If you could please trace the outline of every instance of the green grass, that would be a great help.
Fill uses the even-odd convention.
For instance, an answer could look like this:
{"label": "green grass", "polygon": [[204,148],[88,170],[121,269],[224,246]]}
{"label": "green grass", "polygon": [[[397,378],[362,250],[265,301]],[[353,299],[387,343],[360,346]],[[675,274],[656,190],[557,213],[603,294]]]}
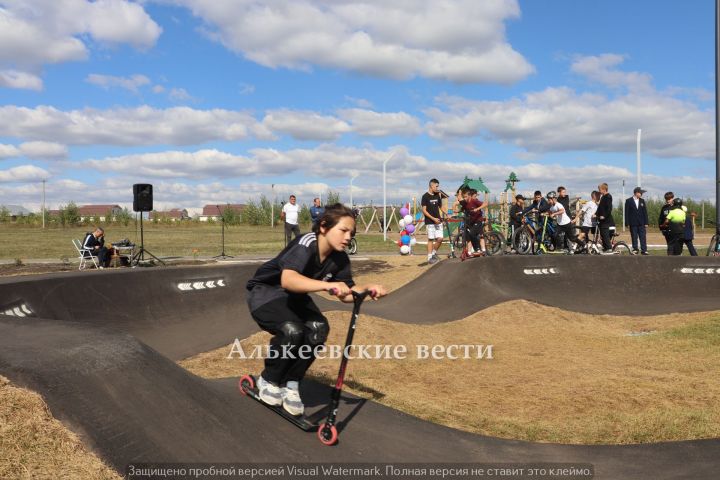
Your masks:
{"label": "green grass", "polygon": [[691,343],[695,348],[705,348],[714,349],[720,347],[720,317],[712,317],[702,322],[686,326],[675,328],[664,333],[663,336],[670,339]]}
{"label": "green grass", "polygon": [[[73,238],[83,239],[85,234],[93,227],[88,226],[63,228],[59,227],[42,229],[36,226],[0,224],[0,259],[31,259],[35,258],[52,259],[72,258],[78,256],[71,242]],[[221,253],[221,226],[217,224],[184,224],[170,225],[147,222],[144,225],[144,243],[147,250],[160,257],[211,257]],[[272,228],[268,226],[242,226],[225,227],[225,253],[229,255],[274,255],[284,247],[284,235],[282,227]],[[397,233],[388,235],[388,241],[384,243],[381,233],[358,233],[358,254],[373,253],[397,253],[398,247],[391,239],[397,239]],[[136,243],[140,243],[140,227],[130,226],[114,225],[103,226],[106,232],[106,242],[118,241],[127,238]],[[300,231],[305,232],[310,230],[309,226],[303,226]]]}

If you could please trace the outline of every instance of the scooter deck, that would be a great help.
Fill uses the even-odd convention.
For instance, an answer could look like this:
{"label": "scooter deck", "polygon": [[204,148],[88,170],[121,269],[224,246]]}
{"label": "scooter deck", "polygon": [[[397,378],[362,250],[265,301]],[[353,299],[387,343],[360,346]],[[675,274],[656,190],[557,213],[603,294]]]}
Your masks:
{"label": "scooter deck", "polygon": [[260,399],[256,384],[256,379],[253,375],[253,388],[249,389],[240,383],[239,388],[248,396],[252,398],[265,407],[273,411],[304,431],[310,432],[317,431],[319,427],[317,424],[310,422],[305,416],[294,416],[289,413],[281,406],[273,406],[269,405]]}

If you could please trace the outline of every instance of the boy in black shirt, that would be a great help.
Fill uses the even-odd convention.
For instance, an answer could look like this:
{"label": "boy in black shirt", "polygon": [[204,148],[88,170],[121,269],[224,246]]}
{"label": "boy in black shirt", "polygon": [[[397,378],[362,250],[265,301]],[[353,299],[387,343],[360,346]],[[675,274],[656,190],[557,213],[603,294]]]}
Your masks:
{"label": "boy in black shirt", "polygon": [[428,237],[427,249],[428,255],[428,263],[433,264],[439,261],[436,254],[442,243],[443,239],[443,225],[441,215],[441,211],[444,215],[448,215],[442,208],[442,198],[438,180],[434,178],[429,181],[429,189],[422,197],[421,204]]}
{"label": "boy in black shirt", "polygon": [[315,359],[315,348],[324,344],[329,332],[328,322],[308,294],[314,292],[334,290],[337,297],[345,303],[353,302],[351,291],[372,290],[374,300],[387,294],[381,285],[355,286],[351,273],[349,256],[344,252],[355,231],[355,219],[353,211],[339,203],[326,208],[318,223],[313,226],[313,232],[294,239],[278,256],[261,266],[247,285],[247,301],[253,318],[261,328],[274,335],[270,342],[270,354],[265,361],[265,368],[257,382],[260,398],[269,405],[281,406],[292,415],[303,415],[304,407],[299,394],[299,383]]}

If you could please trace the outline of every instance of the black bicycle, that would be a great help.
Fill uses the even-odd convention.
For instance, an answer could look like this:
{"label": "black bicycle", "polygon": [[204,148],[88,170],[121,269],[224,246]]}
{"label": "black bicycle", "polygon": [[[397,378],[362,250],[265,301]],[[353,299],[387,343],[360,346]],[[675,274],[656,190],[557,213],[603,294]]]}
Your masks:
{"label": "black bicycle", "polygon": [[[490,255],[502,254],[505,242],[504,236],[499,232],[490,230],[492,231],[485,231],[478,234],[478,241],[483,238],[485,241],[487,255],[492,256]],[[464,219],[459,225],[457,233],[451,237],[452,246],[457,250],[464,251],[466,247],[466,242],[463,233],[465,229]],[[469,237],[466,241],[470,241]]]}

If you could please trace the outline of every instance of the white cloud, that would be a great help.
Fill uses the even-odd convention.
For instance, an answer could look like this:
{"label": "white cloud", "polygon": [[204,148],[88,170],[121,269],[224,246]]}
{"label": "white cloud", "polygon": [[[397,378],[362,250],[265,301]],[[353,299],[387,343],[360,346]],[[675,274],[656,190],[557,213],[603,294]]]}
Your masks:
{"label": "white cloud", "polygon": [[67,146],[53,142],[37,141],[21,143],[19,149],[24,156],[35,159],[62,159],[67,157],[68,153]]}
{"label": "white cloud", "polygon": [[10,158],[17,157],[21,155],[20,150],[14,145],[4,144],[0,144],[0,159],[5,159]]}
{"label": "white cloud", "polygon": [[165,92],[165,88],[161,85],[154,85],[152,88],[153,93],[159,94]]}
{"label": "white cloud", "polygon": [[612,87],[626,87],[632,90],[651,90],[651,83],[652,77],[648,74],[636,72],[624,72],[612,67],[618,66],[626,60],[626,56],[615,54],[603,54],[598,56],[576,56],[570,68],[572,72],[582,75],[591,81],[596,82]]}
{"label": "white cloud", "polygon": [[32,165],[22,165],[20,166],[14,167],[4,170],[0,170],[0,183],[27,182],[34,182],[39,181],[50,176],[48,171]]}
{"label": "white cloud", "polygon": [[220,42],[226,47],[261,65],[273,68],[281,67],[306,70],[314,66],[337,68],[390,78],[406,79],[418,76],[460,82],[514,83],[532,73],[535,69],[505,39],[505,21],[519,18],[520,10],[516,0],[452,0],[441,2],[430,0],[405,0],[392,2],[369,0],[358,2],[315,0],[279,1],[242,0],[235,2],[219,2],[212,0],[165,0],[165,2],[185,6],[206,22],[209,37]]}
{"label": "white cloud", "polygon": [[272,134],[248,113],[218,109],[206,110],[197,110],[186,107],[159,109],[146,106],[105,110],[90,109],[62,111],[50,106],[40,106],[32,108],[3,105],[0,109],[0,136],[56,142],[71,145],[137,145],[168,144],[179,145],[196,144],[216,140],[234,141],[254,137],[265,139],[272,138]]}
{"label": "white cloud", "polygon": [[300,111],[284,109],[268,111],[263,120],[263,125],[274,131],[290,135],[295,138],[301,140],[333,140],[352,130],[347,123],[332,116],[327,116],[309,111]]}
{"label": "white cloud", "polygon": [[442,108],[431,108],[424,113],[432,120],[425,125],[431,137],[444,138],[480,136],[492,140],[514,144],[533,153],[570,151],[623,152],[634,152],[638,127],[643,129],[643,151],[661,157],[714,158],[714,127],[713,112],[701,109],[695,104],[653,91],[608,97],[604,95],[580,93],[564,86],[527,94],[523,97],[502,101],[477,101],[456,97],[442,97],[437,100]]}
{"label": "white cloud", "polygon": [[185,89],[181,88],[172,88],[168,94],[168,97],[173,101],[178,102],[182,102],[190,100],[193,100],[193,98]]}
{"label": "white cloud", "polygon": [[239,92],[242,95],[248,95],[254,93],[255,89],[255,85],[245,83],[241,83]]}
{"label": "white cloud", "polygon": [[0,13],[0,69],[21,71],[30,76],[19,82],[28,86],[22,88],[37,88],[38,80],[31,79],[43,65],[73,61],[85,60],[89,55],[87,44],[92,40],[108,44],[128,44],[141,49],[154,45],[162,29],[151,19],[140,4],[123,0],[56,0],[52,1],[34,0],[4,0]]}
{"label": "white cloud", "polygon": [[338,112],[340,117],[352,125],[352,130],[359,135],[370,136],[408,135],[407,136],[417,135],[422,132],[422,128],[418,119],[404,112],[388,113],[380,113],[369,110],[356,108],[354,109],[345,109]]}
{"label": "white cloud", "polygon": [[42,90],[43,86],[42,79],[36,75],[29,73],[10,69],[6,70],[0,71],[0,87],[19,89],[25,89],[38,91]]}
{"label": "white cloud", "polygon": [[87,82],[101,87],[107,90],[108,89],[114,87],[126,89],[134,93],[138,93],[139,87],[145,86],[151,83],[149,78],[140,74],[136,74],[129,77],[124,77],[96,74],[89,74],[85,80]]}
{"label": "white cloud", "polygon": [[361,98],[357,98],[350,96],[345,95],[345,100],[353,104],[357,107],[366,109],[370,109],[373,108],[372,102],[366,99]]}

